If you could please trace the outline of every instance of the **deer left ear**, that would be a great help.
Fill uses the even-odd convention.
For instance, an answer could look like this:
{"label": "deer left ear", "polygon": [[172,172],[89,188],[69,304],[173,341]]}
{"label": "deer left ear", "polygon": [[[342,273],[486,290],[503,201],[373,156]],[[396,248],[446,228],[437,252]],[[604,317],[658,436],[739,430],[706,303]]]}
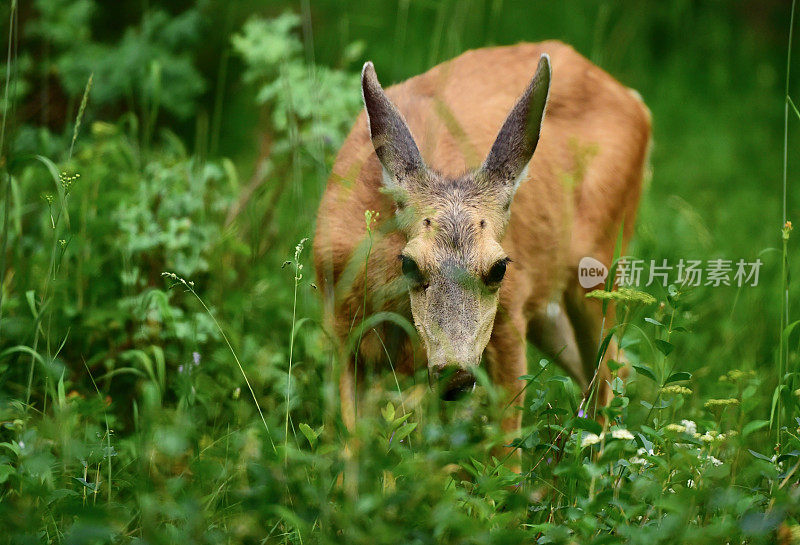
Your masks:
{"label": "deer left ear", "polygon": [[385,94],[378,80],[372,63],[367,61],[362,71],[362,95],[366,110],[371,139],[377,156],[391,179],[386,181],[392,187],[395,183],[406,190],[409,184],[419,180],[425,171],[425,166],[420,153],[407,125],[398,110]]}
{"label": "deer left ear", "polygon": [[513,194],[523,177],[524,172],[537,146],[549,93],[551,74],[550,57],[545,53],[540,59],[536,72],[530,83],[509,114],[498,134],[487,158],[479,170],[491,184],[503,184]]}

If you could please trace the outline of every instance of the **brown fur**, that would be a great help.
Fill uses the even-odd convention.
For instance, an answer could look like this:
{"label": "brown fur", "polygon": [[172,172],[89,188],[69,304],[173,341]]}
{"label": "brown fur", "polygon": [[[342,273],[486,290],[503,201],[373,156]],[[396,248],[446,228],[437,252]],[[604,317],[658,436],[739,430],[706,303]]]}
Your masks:
{"label": "brown fur", "polygon": [[[382,190],[382,168],[371,142],[365,112],[360,114],[339,153],[319,209],[314,251],[318,283],[324,298],[326,324],[341,343],[341,353],[349,362],[347,339],[365,317],[381,311],[397,312],[411,321],[408,288],[401,274],[400,252],[413,251],[418,262],[442,267],[437,249],[448,243],[470,249],[469,266],[479,272],[505,254],[513,260],[499,290],[499,306],[486,352],[491,378],[514,396],[524,384],[517,378],[526,373],[526,339],[530,338],[546,352],[559,355],[562,364],[584,388],[592,378],[601,316],[599,306],[583,297],[585,291],[577,283],[577,263],[583,256],[591,256],[610,266],[620,225],[624,222],[626,239],[630,235],[640,194],[650,135],[650,115],[640,98],[568,46],[554,41],[472,50],[385,91],[403,115],[424,160],[436,177],[425,192],[410,195],[415,219],[399,224],[394,200]],[[463,175],[484,161],[508,113],[530,81],[542,53],[549,54],[553,68],[550,95],[538,145],[528,171],[513,200],[507,227],[501,213],[480,201],[488,196],[474,188],[475,178]],[[405,334],[393,335],[389,328],[378,329],[384,339],[398,339],[389,346],[395,367],[408,372],[425,360],[425,352]],[[352,371],[345,365],[340,385],[345,423],[352,427]],[[375,335],[363,335],[359,360],[385,361],[384,349]],[[369,243],[364,216],[366,210],[380,211],[378,222],[372,228],[372,241],[366,281],[367,312],[362,308],[365,289],[365,257]],[[513,432],[519,427],[519,411],[514,411],[503,421],[503,428]],[[429,210],[434,217],[433,226],[416,221]],[[550,302],[558,304],[559,314],[547,311]],[[424,229],[434,229],[431,236],[424,236]]]}

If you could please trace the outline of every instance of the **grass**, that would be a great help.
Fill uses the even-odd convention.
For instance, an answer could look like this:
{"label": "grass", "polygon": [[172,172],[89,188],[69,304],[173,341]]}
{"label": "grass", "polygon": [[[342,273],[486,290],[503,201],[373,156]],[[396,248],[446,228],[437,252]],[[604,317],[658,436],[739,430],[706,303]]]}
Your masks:
{"label": "grass", "polygon": [[[478,2],[489,19],[482,19],[456,2],[336,5],[323,1],[303,7],[304,19],[287,14],[242,25],[224,62],[228,76],[247,75],[227,101],[214,86],[211,136],[193,150],[169,130],[169,112],[151,96],[142,133],[135,115],[106,120],[95,101],[112,82],[83,76],[64,133],[37,140],[34,159],[24,152],[25,131],[5,115],[2,126],[3,240],[0,311],[0,538],[13,543],[612,543],[800,543],[800,393],[797,389],[798,335],[788,304],[798,296],[790,223],[798,204],[792,193],[791,41],[771,47],[737,14],[701,4],[684,11],[653,4],[647,14],[616,5],[573,2],[568,9],[540,6],[533,19],[516,3]],[[593,294],[616,302],[616,335],[636,369],[628,382],[614,381],[615,397],[601,423],[580,413],[587,403],[576,386],[531,346],[524,407],[497,407],[494,388],[484,380],[472,398],[444,405],[428,393],[424,378],[399,376],[389,367],[366,377],[376,393],[359,401],[356,430],[346,431],[339,411],[338,358],[319,322],[319,298],[302,254],[324,178],[359,105],[357,65],[368,55],[399,79],[475,45],[561,35],[642,93],[654,113],[653,179],[644,197],[630,254],[646,259],[763,259],[761,282],[754,288],[683,286]],[[266,175],[247,180],[248,162],[208,157],[204,150],[237,146],[226,108],[255,111],[254,97],[267,113],[268,150],[257,169]],[[518,475],[492,454],[503,441],[496,424],[503,410],[522,410],[524,427],[515,443],[524,470]],[[18,60],[10,32],[3,104],[14,104]],[[376,317],[360,317],[352,336],[354,345],[372,332]],[[785,93],[771,67],[786,60]],[[169,104],[166,71],[157,92]],[[784,134],[780,137],[780,96],[784,95]]]}

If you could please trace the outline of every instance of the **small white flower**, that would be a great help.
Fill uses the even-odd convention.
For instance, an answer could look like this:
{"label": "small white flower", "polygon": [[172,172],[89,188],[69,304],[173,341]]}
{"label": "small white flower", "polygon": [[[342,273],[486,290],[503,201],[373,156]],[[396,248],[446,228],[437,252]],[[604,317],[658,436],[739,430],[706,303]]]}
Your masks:
{"label": "small white flower", "polygon": [[616,429],[611,431],[612,437],[616,439],[629,440],[635,439],[632,433],[625,429]]}
{"label": "small white flower", "polygon": [[723,464],[724,463],[720,460],[713,456],[708,456],[708,460],[715,466],[719,466]]}
{"label": "small white flower", "polygon": [[589,434],[584,435],[581,444],[581,448],[585,448],[585,447],[597,444],[601,441],[601,437],[596,434],[592,433],[587,433]]}
{"label": "small white flower", "polygon": [[694,480],[693,479],[689,479],[686,486],[689,488],[694,488],[695,484]]}
{"label": "small white flower", "polygon": [[709,443],[714,441],[715,437],[709,433],[707,432],[699,437],[701,441]]}
{"label": "small white flower", "polygon": [[682,425],[686,428],[686,432],[690,434],[690,435],[694,435],[697,431],[696,423],[693,421],[685,419],[681,421],[681,425]]}

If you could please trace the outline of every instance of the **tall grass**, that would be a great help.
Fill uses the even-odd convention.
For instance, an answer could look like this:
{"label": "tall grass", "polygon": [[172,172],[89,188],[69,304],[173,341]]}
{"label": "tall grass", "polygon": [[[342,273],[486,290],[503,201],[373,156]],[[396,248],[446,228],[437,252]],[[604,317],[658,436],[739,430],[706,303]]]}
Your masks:
{"label": "tall grass", "polygon": [[[728,49],[695,30],[708,24],[717,40],[731,29],[715,10],[696,5],[685,14],[654,4],[648,14],[611,5],[570,4],[574,9],[539,6],[534,18],[503,2],[427,5],[399,0],[395,18],[373,18],[369,3],[348,4],[331,31],[320,4],[303,2],[303,18],[273,18],[239,33],[233,49],[251,70],[248,82],[262,96],[269,139],[261,177],[244,191],[239,176],[248,166],[206,156],[204,144],[189,155],[180,139],[158,130],[168,119],[152,101],[142,121],[100,122],[94,96],[109,83],[96,75],[74,95],[77,113],[53,157],[11,161],[12,118],[4,115],[0,136],[4,188],[0,307],[0,530],[9,542],[94,543],[648,543],[794,543],[800,533],[798,408],[789,306],[792,293],[788,219],[793,209],[788,156],[791,35],[787,59],[784,118],[782,263],[765,267],[764,288],[736,294],[726,289],[595,295],[616,300],[616,328],[601,330],[598,363],[613,332],[635,367],[630,381],[617,383],[602,426],[579,411],[595,403],[531,347],[531,370],[523,379],[528,401],[497,407],[490,384],[462,402],[442,406],[415,384],[415,377],[398,376],[384,340],[385,372],[370,376],[372,401],[361,405],[356,429],[347,431],[338,408],[330,342],[317,322],[317,294],[304,278],[301,252],[333,154],[358,109],[357,55],[338,64],[328,58],[373,25],[366,50],[393,67],[398,79],[477,44],[563,34],[585,52],[589,47],[611,72],[642,90],[656,117],[655,179],[645,199],[631,251],[653,258],[713,250],[701,245],[708,238],[723,252],[750,252],[769,244],[771,235],[757,231],[766,206],[778,200],[751,180],[771,171],[779,153],[769,145],[779,116],[763,113],[768,77],[737,78],[736,66],[753,67],[761,52],[743,31]],[[504,440],[496,422],[503,411],[522,411],[524,427],[512,445],[523,461],[520,475],[509,470],[509,456],[494,456]],[[219,105],[234,113],[242,96],[221,97],[218,90],[209,152],[229,146],[228,122]],[[752,132],[721,114],[735,111],[725,97],[713,108],[704,97],[721,88],[754,109]],[[14,99],[17,2],[12,1],[4,104]],[[697,73],[684,49],[700,45],[729,60]],[[364,302],[353,348],[387,315],[369,316]],[[648,56],[646,45],[663,32],[672,37],[664,59]],[[255,66],[283,44],[289,53],[272,64]],[[759,305],[764,293],[781,293],[779,309]],[[731,141],[752,147],[750,159],[742,163]],[[355,460],[358,478],[342,486],[340,477]],[[773,365],[778,352],[778,389],[761,366]],[[738,241],[738,222],[757,234],[754,240]],[[286,256],[292,260],[292,281],[279,273]],[[358,443],[358,458],[349,458],[346,446]],[[369,213],[364,248],[372,241]],[[239,58],[225,68],[233,78]],[[719,84],[726,74],[740,84]],[[164,76],[161,98],[171,91]],[[774,324],[781,328],[776,352]]]}

